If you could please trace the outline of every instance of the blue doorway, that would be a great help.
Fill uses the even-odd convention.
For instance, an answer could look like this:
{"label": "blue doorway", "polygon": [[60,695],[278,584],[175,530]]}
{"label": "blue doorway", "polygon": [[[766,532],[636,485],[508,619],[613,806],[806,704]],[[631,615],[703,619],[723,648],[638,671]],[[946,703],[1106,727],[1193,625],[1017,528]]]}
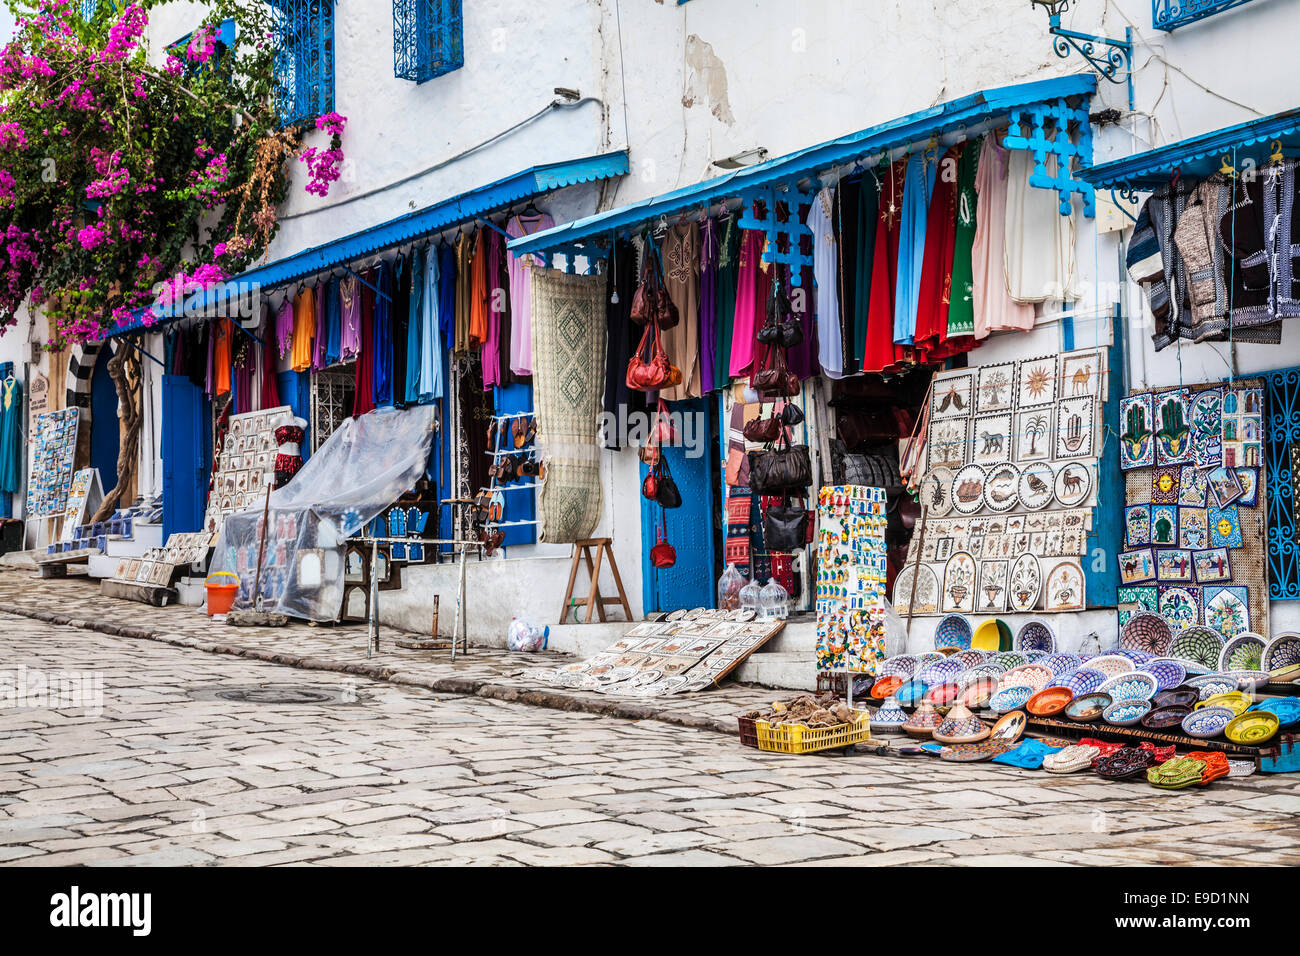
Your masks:
{"label": "blue doorway", "polygon": [[164,540],[173,533],[188,533],[202,530],[210,469],[210,407],[202,389],[192,384],[186,375],[163,375],[162,449],[164,501],[163,506],[163,528]]}
{"label": "blue doorway", "polygon": [[91,466],[98,471],[102,489],[106,493],[117,485],[118,459],[120,448],[120,429],[116,388],[107,369],[112,350],[106,347],[100,349],[92,375],[91,386],[91,405],[90,456]]}

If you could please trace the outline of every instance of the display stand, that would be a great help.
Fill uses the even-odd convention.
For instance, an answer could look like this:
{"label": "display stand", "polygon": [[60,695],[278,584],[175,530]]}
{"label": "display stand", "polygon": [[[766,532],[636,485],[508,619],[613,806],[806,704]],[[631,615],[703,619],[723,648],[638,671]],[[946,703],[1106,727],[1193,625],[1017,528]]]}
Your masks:
{"label": "display stand", "polygon": [[455,662],[459,642],[462,654],[468,654],[468,633],[466,611],[466,587],[467,555],[471,550],[482,551],[482,542],[451,539],[421,538],[417,539],[406,537],[399,538],[378,537],[360,537],[352,540],[370,548],[370,565],[369,594],[367,613],[367,658],[372,657],[379,647],[378,598],[378,576],[375,572],[380,544],[390,544],[398,542],[417,543],[427,547],[449,545],[459,552],[456,598],[456,613],[452,636],[450,641],[451,661]]}
{"label": "display stand", "polygon": [[97,468],[85,468],[74,473],[71,487],[64,512],[60,540],[67,541],[72,539],[76,527],[84,524],[88,513],[93,515],[103,500],[103,493]]}

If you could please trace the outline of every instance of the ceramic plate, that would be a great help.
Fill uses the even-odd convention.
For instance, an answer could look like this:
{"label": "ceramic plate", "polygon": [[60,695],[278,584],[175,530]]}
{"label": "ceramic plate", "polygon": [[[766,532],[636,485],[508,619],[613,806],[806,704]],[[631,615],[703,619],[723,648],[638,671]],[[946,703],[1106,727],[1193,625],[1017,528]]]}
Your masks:
{"label": "ceramic plate", "polygon": [[1055,715],[1063,711],[1074,697],[1073,691],[1066,687],[1045,687],[1026,702],[1026,710],[1033,715],[1043,717]]}
{"label": "ceramic plate", "polygon": [[1183,629],[1175,635],[1168,649],[1168,655],[1212,671],[1216,669],[1225,644],[1225,639],[1218,631],[1203,625],[1195,625]]}
{"label": "ceramic plate", "polygon": [[905,707],[912,707],[919,703],[923,698],[927,688],[924,682],[915,679],[905,684],[896,691],[895,695],[901,705]]}
{"label": "ceramic plate", "polygon": [[1184,717],[1181,723],[1182,728],[1188,735],[1200,738],[1210,738],[1215,737],[1222,733],[1225,727],[1237,716],[1230,708],[1222,707],[1208,707],[1196,710]]}
{"label": "ceramic plate", "polygon": [[1091,670],[1100,671],[1108,679],[1130,672],[1134,669],[1132,661],[1123,655],[1113,654],[1105,654],[1086,661],[1084,666]]}
{"label": "ceramic plate", "polygon": [[1236,691],[1236,679],[1227,675],[1213,674],[1204,676],[1195,683],[1188,681],[1188,685],[1196,687],[1199,699],[1203,701],[1213,697]]}
{"label": "ceramic plate", "polygon": [[1050,465],[1043,462],[1025,464],[1021,471],[1018,488],[1018,494],[1021,502],[1026,509],[1034,511],[1041,510],[1051,503],[1054,496],[1054,472]]}
{"label": "ceramic plate", "polygon": [[991,739],[1008,743],[1017,741],[1022,735],[1025,729],[1027,719],[1025,713],[1019,710],[1015,710],[1004,714],[996,721],[991,731]]}
{"label": "ceramic plate", "polygon": [[990,759],[1012,748],[1015,744],[1004,741],[996,741],[990,739],[975,743],[946,745],[939,754],[941,760],[957,762],[976,762]]}
{"label": "ceramic plate", "polygon": [[886,659],[879,667],[877,673],[879,677],[885,677],[893,675],[899,675],[910,679],[915,672],[917,662],[915,657],[908,655],[900,655]]}
{"label": "ceramic plate", "polygon": [[1131,671],[1109,680],[1099,688],[1097,692],[1110,694],[1112,701],[1149,700],[1158,689],[1158,682],[1153,675],[1140,671]]}
{"label": "ceramic plate", "polygon": [[955,682],[938,683],[928,688],[924,698],[937,707],[944,707],[952,704],[956,701],[960,691],[959,685]]}
{"label": "ceramic plate", "polygon": [[927,510],[930,517],[944,517],[952,511],[952,499],[951,495],[953,475],[950,469],[940,466],[928,472],[921,483],[919,497],[921,505]]}
{"label": "ceramic plate", "polygon": [[915,661],[915,669],[912,676],[918,676],[929,665],[945,659],[947,655],[937,651],[928,651],[916,656]]}
{"label": "ceramic plate", "polygon": [[1103,672],[1086,667],[1076,671],[1067,682],[1066,686],[1076,697],[1085,695],[1095,692],[1108,678]]}
{"label": "ceramic plate", "polygon": [[1044,688],[1052,679],[1053,675],[1050,669],[1036,664],[1027,664],[1013,668],[1005,673],[999,681],[999,688],[1003,688],[1023,685],[1030,686],[1036,692]]}
{"label": "ceramic plate", "polygon": [[1097,720],[1104,712],[1107,707],[1113,702],[1109,695],[1097,692],[1087,694],[1077,697],[1068,704],[1064,710],[1065,715],[1070,719],[1079,722],[1089,722]]}
{"label": "ceramic plate", "polygon": [[876,699],[885,699],[889,697],[899,689],[906,680],[901,674],[892,674],[879,679],[871,687],[870,696]]}
{"label": "ceramic plate", "polygon": [[958,701],[971,709],[986,707],[991,695],[997,691],[997,678],[990,675],[980,675],[963,685],[958,696]]}
{"label": "ceramic plate", "polygon": [[1262,669],[1274,671],[1300,663],[1300,634],[1293,632],[1285,632],[1273,638],[1267,645],[1262,657],[1263,662]]}
{"label": "ceramic plate", "polygon": [[1025,685],[1005,687],[997,691],[989,700],[989,707],[997,713],[1005,713],[1016,710],[1024,706],[1035,691],[1032,687]]}
{"label": "ceramic plate", "polygon": [[1036,662],[1053,671],[1054,675],[1059,676],[1076,670],[1080,665],[1081,661],[1077,655],[1065,654],[1051,654]]}
{"label": "ceramic plate", "polygon": [[1038,559],[1035,555],[1027,553],[1018,556],[1012,564],[1008,579],[1008,610],[1021,613],[1031,611],[1038,605],[1042,589],[1042,570]]}
{"label": "ceramic plate", "polygon": [[1131,726],[1137,724],[1152,708],[1150,701],[1137,699],[1126,699],[1117,701],[1108,706],[1103,713],[1103,718],[1107,723],[1118,726]]}
{"label": "ceramic plate", "polygon": [[972,649],[968,649],[953,655],[951,659],[960,662],[964,668],[972,668],[982,663],[986,660],[987,656],[986,652]]}
{"label": "ceramic plate", "polygon": [[1156,694],[1154,700],[1157,707],[1176,705],[1186,706],[1190,709],[1199,699],[1199,693],[1194,689],[1184,688],[1173,690],[1165,690]]}
{"label": "ceramic plate", "polygon": [[1077,506],[1086,501],[1092,491],[1092,471],[1090,467],[1076,461],[1071,461],[1062,466],[1056,475],[1054,486],[1056,498],[1064,506],[1068,508]]}
{"label": "ceramic plate", "polygon": [[1016,651],[1042,651],[1048,654],[1053,654],[1056,650],[1056,639],[1054,629],[1045,621],[1038,618],[1027,620],[1022,626],[1016,636],[1015,647]]}
{"label": "ceramic plate", "polygon": [[967,668],[959,661],[948,658],[926,666],[919,676],[926,684],[933,685],[942,684],[952,681]]}
{"label": "ceramic plate", "polygon": [[975,464],[967,464],[954,476],[952,488],[953,507],[958,514],[969,515],[979,510],[985,503],[985,491],[987,483],[987,473],[982,466]]}
{"label": "ceramic plate", "polygon": [[1288,728],[1295,724],[1300,722],[1300,699],[1290,697],[1280,698],[1270,698],[1252,705],[1251,711],[1265,711],[1273,713],[1279,718],[1279,727]]}
{"label": "ceramic plate", "polygon": [[1149,611],[1139,611],[1132,615],[1121,630],[1119,641],[1120,647],[1144,651],[1158,655],[1166,655],[1173,638],[1172,630],[1163,616]]}
{"label": "ceramic plate", "polygon": [[1191,715],[1192,711],[1190,707],[1182,705],[1163,705],[1153,709],[1141,719],[1142,725],[1148,729],[1161,730],[1180,725],[1183,719]]}
{"label": "ceramic plate", "polygon": [[1214,695],[1194,705],[1194,709],[1221,706],[1233,710],[1234,714],[1240,715],[1249,709],[1252,702],[1252,698],[1236,691]]}
{"label": "ceramic plate", "polygon": [[1156,679],[1159,691],[1167,690],[1179,686],[1186,677],[1185,667],[1180,663],[1174,660],[1164,659],[1157,659],[1142,664],[1139,669],[1150,674]]}
{"label": "ceramic plate", "polygon": [[1008,670],[1014,667],[1022,666],[1029,663],[1028,657],[1022,653],[1007,651],[998,654],[989,660],[995,660],[1002,665]]}
{"label": "ceramic plate", "polygon": [[1246,670],[1261,670],[1263,653],[1267,642],[1262,636],[1251,632],[1246,632],[1233,637],[1225,643],[1217,664],[1219,671]]}

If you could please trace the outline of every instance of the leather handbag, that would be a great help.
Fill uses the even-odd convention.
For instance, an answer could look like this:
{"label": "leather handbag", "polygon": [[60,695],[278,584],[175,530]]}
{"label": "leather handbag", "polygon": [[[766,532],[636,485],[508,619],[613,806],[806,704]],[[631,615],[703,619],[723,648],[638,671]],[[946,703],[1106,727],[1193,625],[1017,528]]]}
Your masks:
{"label": "leather handbag", "polygon": [[650,559],[653,567],[660,569],[670,568],[676,564],[676,555],[675,550],[667,540],[666,529],[666,517],[661,509],[661,520],[657,543],[650,549]]}
{"label": "leather handbag", "polygon": [[630,317],[633,322],[639,325],[646,325],[650,323],[653,317],[653,288],[654,272],[648,258],[642,270],[639,284],[635,291],[630,312]]}
{"label": "leather handbag", "polygon": [[805,548],[808,538],[809,513],[805,507],[786,505],[770,505],[763,513],[764,543],[769,553],[788,553]]}
{"label": "leather handbag", "polygon": [[653,501],[656,500],[659,490],[659,478],[656,464],[645,476],[642,483],[642,494],[645,499]]}
{"label": "leather handbag", "polygon": [[799,393],[800,385],[798,377],[788,369],[784,350],[778,347],[769,347],[759,371],[751,376],[751,385],[759,393],[783,397],[791,397]]}
{"label": "leather handbag", "polygon": [[794,321],[787,321],[778,326],[778,343],[786,349],[796,347],[804,341],[804,333],[802,327]]}
{"label": "leather handbag", "polygon": [[745,423],[743,430],[743,436],[748,442],[767,444],[776,441],[782,433],[782,421],[778,416],[766,418],[760,417]]}
{"label": "leather handbag", "polygon": [[662,508],[668,509],[682,507],[682,497],[668,468],[666,459],[662,458],[657,466],[658,476],[656,491],[654,499]]}
{"label": "leather handbag", "polygon": [[749,451],[748,456],[750,467],[749,485],[752,489],[760,494],[782,495],[787,494],[802,494],[812,483],[810,458],[808,445],[790,445],[787,435],[785,446]]}
{"label": "leather handbag", "polygon": [[656,391],[673,385],[674,377],[678,383],[681,379],[681,372],[671,365],[660,341],[659,330],[655,323],[649,323],[644,331],[636,352],[629,361],[626,379],[626,383],[630,389],[644,391]]}
{"label": "leather handbag", "polygon": [[791,402],[786,402],[784,406],[780,417],[781,423],[785,426],[796,426],[805,422],[805,416],[803,410],[797,405]]}

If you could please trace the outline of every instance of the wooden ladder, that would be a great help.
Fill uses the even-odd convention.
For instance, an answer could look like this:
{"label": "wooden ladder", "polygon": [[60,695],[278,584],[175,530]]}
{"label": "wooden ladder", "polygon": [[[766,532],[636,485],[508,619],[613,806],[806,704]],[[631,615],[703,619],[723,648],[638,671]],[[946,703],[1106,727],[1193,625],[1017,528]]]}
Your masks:
{"label": "wooden ladder", "polygon": [[[607,620],[604,607],[611,604],[621,605],[626,620],[630,622],[632,618],[612,549],[610,538],[580,540],[574,543],[571,567],[559,623],[564,624],[571,608],[586,606],[587,613],[585,622],[580,621],[580,613],[575,615],[580,623],[591,623],[595,611],[602,623]],[[599,579],[601,567],[606,555],[618,593],[618,597],[601,597],[599,589]],[[581,560],[585,560],[592,588],[587,598],[573,599],[573,593]],[[594,562],[590,551],[594,546],[597,550]]]}

